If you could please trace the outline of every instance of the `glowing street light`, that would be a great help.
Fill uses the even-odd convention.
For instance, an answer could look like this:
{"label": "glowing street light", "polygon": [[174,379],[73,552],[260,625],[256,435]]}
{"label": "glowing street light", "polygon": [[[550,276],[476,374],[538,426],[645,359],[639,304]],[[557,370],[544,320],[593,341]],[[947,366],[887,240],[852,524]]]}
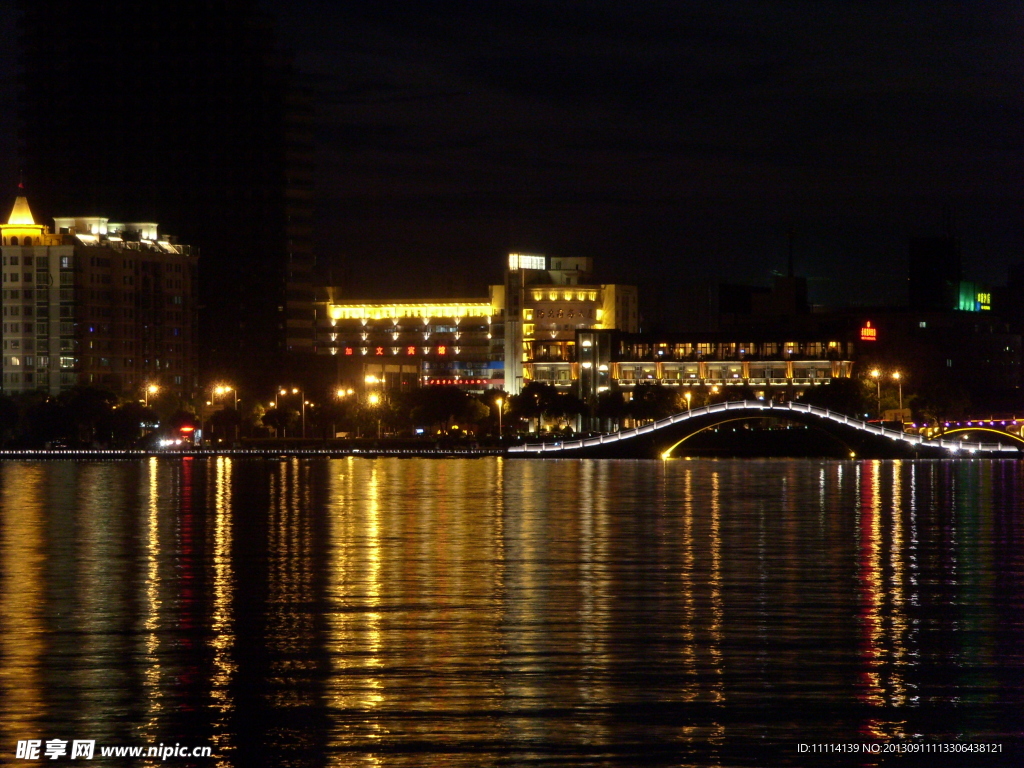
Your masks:
{"label": "glowing street light", "polygon": [[692,410],[691,408],[692,392],[688,391],[684,393],[684,397],[687,403],[687,408],[689,414]]}
{"label": "glowing street light", "polygon": [[[291,394],[295,395],[299,395],[301,406],[301,423],[302,437],[305,438],[305,407],[306,403],[303,390],[297,387],[293,387],[290,391]],[[289,395],[289,390],[286,388],[280,388],[278,394],[283,397]],[[275,405],[277,404],[277,400],[275,397]]]}
{"label": "glowing street light", "polygon": [[[367,398],[367,403],[376,409],[381,401],[380,395],[376,392],[371,392]],[[378,440],[381,436],[381,420],[379,411],[377,415],[378,427]]]}
{"label": "glowing street light", "polygon": [[233,396],[233,401],[234,407],[237,411],[237,391],[232,386],[224,385],[218,385],[213,389],[215,396],[220,396],[225,395],[230,392]]}
{"label": "glowing street light", "polygon": [[502,397],[498,397],[495,402],[497,407],[498,414],[499,432],[499,440],[501,440],[502,434],[502,415],[504,400]]}
{"label": "glowing street light", "polygon": [[877,411],[879,418],[881,418],[880,395],[880,383],[881,371],[877,368],[870,371],[870,376],[875,379],[877,388]]}
{"label": "glowing street light", "polygon": [[903,410],[902,387],[902,377],[900,371],[894,371],[892,374],[892,378],[896,381],[898,385],[899,395],[899,406],[901,412]]}
{"label": "glowing street light", "polygon": [[145,397],[145,406],[148,407],[149,396],[158,393],[160,389],[158,385],[154,384],[151,384],[146,387],[144,391]]}

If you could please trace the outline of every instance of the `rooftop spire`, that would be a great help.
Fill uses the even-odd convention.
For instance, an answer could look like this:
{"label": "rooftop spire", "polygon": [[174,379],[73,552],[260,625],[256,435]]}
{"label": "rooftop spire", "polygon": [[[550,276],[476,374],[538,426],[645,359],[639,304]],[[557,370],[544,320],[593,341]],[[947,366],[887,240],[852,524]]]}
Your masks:
{"label": "rooftop spire", "polygon": [[[19,194],[16,199],[8,221],[8,225],[32,226],[36,226],[27,201],[23,194]],[[23,185],[19,182],[19,193],[23,192]]]}

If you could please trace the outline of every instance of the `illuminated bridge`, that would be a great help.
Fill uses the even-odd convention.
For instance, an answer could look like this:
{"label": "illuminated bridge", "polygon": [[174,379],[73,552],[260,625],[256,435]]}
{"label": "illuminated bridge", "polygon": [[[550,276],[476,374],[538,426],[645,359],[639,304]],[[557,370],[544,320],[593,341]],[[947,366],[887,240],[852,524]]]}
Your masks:
{"label": "illuminated bridge", "polygon": [[[520,445],[508,448],[509,457],[577,458],[582,457],[623,458],[667,458],[689,438],[703,430],[733,421],[750,421],[756,419],[775,419],[805,424],[828,435],[834,442],[840,455],[858,458],[898,458],[902,457],[947,458],[955,456],[1018,458],[1024,443],[1018,440],[1016,445],[1003,442],[978,442],[940,437],[933,439],[869,423],[813,405],[795,402],[733,401],[685,411],[640,427],[609,434],[573,440]],[[761,432],[752,429],[749,439],[756,440]]]}

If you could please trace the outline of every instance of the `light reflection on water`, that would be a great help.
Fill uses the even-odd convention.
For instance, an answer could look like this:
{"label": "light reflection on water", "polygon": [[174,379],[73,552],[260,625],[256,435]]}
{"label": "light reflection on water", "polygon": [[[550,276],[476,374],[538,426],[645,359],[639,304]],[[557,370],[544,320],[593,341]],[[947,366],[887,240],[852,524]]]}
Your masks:
{"label": "light reflection on water", "polygon": [[404,460],[243,461],[223,458],[96,463],[4,463],[0,469],[0,764],[10,759],[19,738],[95,738],[99,744],[210,744],[216,757],[203,765],[668,765],[803,764],[796,743],[924,738],[1002,741],[1011,752],[1021,746],[1020,706],[1024,701],[1022,466],[1014,462],[604,461]]}

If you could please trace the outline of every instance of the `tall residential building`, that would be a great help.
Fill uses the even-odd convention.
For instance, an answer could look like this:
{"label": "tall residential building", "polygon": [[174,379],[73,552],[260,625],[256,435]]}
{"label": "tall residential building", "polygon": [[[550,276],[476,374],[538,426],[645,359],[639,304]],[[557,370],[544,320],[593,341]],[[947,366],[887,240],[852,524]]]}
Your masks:
{"label": "tall residential building", "polygon": [[288,352],[311,352],[313,336],[313,169],[311,103],[258,0],[76,0],[18,0],[21,64],[20,102],[22,165],[33,190],[33,205],[40,211],[131,212],[143,220],[156,220],[203,252],[200,292],[201,358],[204,376],[244,387],[262,385],[287,362]]}
{"label": "tall residential building", "polygon": [[10,393],[37,391],[53,394],[77,385],[98,385],[128,395],[139,393],[152,383],[187,400],[193,396],[198,386],[197,341],[197,252],[159,233],[156,222],[114,223],[103,217],[56,217],[54,231],[35,221],[25,197],[19,195],[7,223],[0,225],[3,282],[2,299],[3,392]]}

